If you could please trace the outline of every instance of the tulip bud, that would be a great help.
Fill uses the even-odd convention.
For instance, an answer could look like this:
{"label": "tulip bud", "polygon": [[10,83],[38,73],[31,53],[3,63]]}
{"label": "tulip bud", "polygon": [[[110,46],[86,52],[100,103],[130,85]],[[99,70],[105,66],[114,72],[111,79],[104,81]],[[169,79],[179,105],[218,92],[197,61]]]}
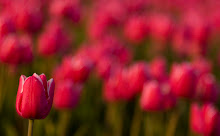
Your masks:
{"label": "tulip bud", "polygon": [[67,33],[64,30],[60,22],[56,21],[53,21],[48,24],[47,25],[45,31],[39,36],[38,47],[38,51],[41,55],[46,56],[54,55],[56,53],[64,52],[68,50],[70,43],[71,42],[69,37]]}
{"label": "tulip bud", "polygon": [[61,17],[63,16],[68,18],[74,22],[78,22],[80,19],[80,6],[77,0],[71,1],[73,0],[53,0],[51,3],[50,8],[50,12],[52,15],[53,16]]}
{"label": "tulip bud", "polygon": [[128,87],[129,85],[130,89],[137,93],[142,91],[144,83],[148,81],[151,77],[150,72],[148,65],[144,62],[138,62],[136,63],[129,68],[128,71],[127,75],[129,82]]}
{"label": "tulip bud", "polygon": [[89,76],[90,72],[93,67],[93,63],[86,57],[78,56],[74,57],[68,57],[64,58],[64,59],[60,67],[57,68],[54,73],[56,78],[54,79],[57,81],[64,80],[68,79],[73,81],[74,82],[81,83],[85,81]]}
{"label": "tulip bud", "polygon": [[196,98],[204,102],[216,102],[218,97],[219,91],[217,87],[217,86],[214,76],[211,74],[205,74],[201,76],[198,80],[196,91]]}
{"label": "tulip bud", "polygon": [[144,85],[144,87],[140,100],[140,104],[141,108],[145,111],[159,111],[163,109],[164,108],[163,106],[164,98],[158,82],[156,81],[150,81],[150,82]]}
{"label": "tulip bud", "polygon": [[10,33],[14,33],[15,31],[15,24],[13,22],[12,17],[11,19],[10,15],[6,14],[4,14],[0,16],[0,36],[1,38]]}
{"label": "tulip bud", "polygon": [[147,36],[149,29],[148,31],[148,27],[146,21],[144,17],[133,17],[129,19],[125,26],[124,31],[125,36],[131,41],[137,43],[139,43],[143,41],[143,39]]}
{"label": "tulip bud", "polygon": [[113,102],[122,100],[123,101],[128,101],[135,97],[135,92],[129,88],[128,83],[129,85],[129,81],[126,74],[127,74],[127,69],[119,68],[110,76],[110,78],[104,82],[103,92],[104,98],[105,100],[109,102]]}
{"label": "tulip bud", "polygon": [[194,103],[193,103],[190,108],[190,128],[195,132],[199,134],[202,134],[204,131],[204,121],[202,115],[202,111],[198,104]]}
{"label": "tulip bud", "polygon": [[170,78],[171,90],[176,96],[181,97],[187,98],[191,98],[193,97],[195,93],[195,89],[197,81],[197,78],[195,72],[190,64],[186,63],[182,63],[184,64],[174,65],[172,68]]}
{"label": "tulip bud", "polygon": [[16,65],[24,62],[31,62],[33,58],[32,47],[31,48],[32,44],[30,37],[26,36],[20,37],[15,36],[17,35],[7,35],[3,40],[0,46],[0,58],[2,62]]}
{"label": "tulip bud", "polygon": [[82,89],[83,88],[79,85],[72,83],[74,82],[68,81],[63,81],[59,83],[58,84],[56,87],[54,97],[54,107],[57,109],[71,109],[76,107],[79,101]]}
{"label": "tulip bud", "polygon": [[166,62],[164,58],[158,57],[160,58],[157,58],[153,59],[153,60],[150,64],[150,72],[153,78],[158,81],[165,81],[169,78],[168,77],[166,69],[167,65],[166,67]]}
{"label": "tulip bud", "polygon": [[21,75],[19,83],[19,86],[17,94],[16,104],[16,108],[17,112],[21,117],[31,119],[44,119],[49,113],[52,106],[53,100],[54,90],[55,84],[53,79],[50,79],[48,82],[45,75],[43,74],[40,75],[40,76],[35,73],[34,72],[33,76],[27,77],[27,78],[23,75]]}
{"label": "tulip bud", "polygon": [[196,73],[199,77],[203,75],[204,74],[206,74],[212,72],[212,65],[210,61],[203,58],[199,58],[199,59],[194,60],[192,63],[193,68],[195,69],[197,73]]}
{"label": "tulip bud", "polygon": [[215,107],[211,104],[210,103],[204,104],[204,105],[200,107],[198,104],[195,103],[191,105],[190,116],[190,126],[192,130],[193,131],[198,134],[201,134],[207,136],[215,135],[218,136],[215,134],[219,133],[219,126],[217,126],[220,122],[219,117],[219,113]]}

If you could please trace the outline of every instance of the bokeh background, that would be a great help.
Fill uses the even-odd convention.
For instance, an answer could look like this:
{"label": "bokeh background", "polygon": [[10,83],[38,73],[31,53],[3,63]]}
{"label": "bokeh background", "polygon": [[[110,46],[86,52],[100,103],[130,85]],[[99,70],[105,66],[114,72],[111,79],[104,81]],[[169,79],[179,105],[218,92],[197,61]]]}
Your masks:
{"label": "bokeh background", "polygon": [[[199,135],[210,136],[219,136],[219,114],[218,109],[219,105],[220,53],[220,0],[214,0],[0,0],[0,136],[23,136],[27,134],[28,120],[21,117],[16,112],[15,105],[20,75],[30,76],[34,73],[40,74],[44,73],[48,79],[54,78],[56,85],[54,100],[54,104],[49,115],[44,120],[34,120],[34,136],[150,136],[195,136]],[[70,104],[65,106],[59,105],[63,101]],[[69,86],[65,86],[68,81]],[[156,83],[156,88],[152,88]]]}

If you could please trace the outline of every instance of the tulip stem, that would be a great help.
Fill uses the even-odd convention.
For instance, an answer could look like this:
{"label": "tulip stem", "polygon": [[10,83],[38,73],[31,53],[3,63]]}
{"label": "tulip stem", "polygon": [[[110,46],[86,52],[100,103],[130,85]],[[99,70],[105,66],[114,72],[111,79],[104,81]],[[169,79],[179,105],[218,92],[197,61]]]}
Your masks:
{"label": "tulip stem", "polygon": [[33,136],[33,130],[34,120],[30,119],[29,120],[28,132],[28,136]]}
{"label": "tulip stem", "polygon": [[177,108],[176,110],[172,111],[170,119],[168,123],[168,128],[167,129],[166,136],[174,136],[175,134],[176,128],[178,123],[179,117],[179,115],[180,117],[179,112]]}

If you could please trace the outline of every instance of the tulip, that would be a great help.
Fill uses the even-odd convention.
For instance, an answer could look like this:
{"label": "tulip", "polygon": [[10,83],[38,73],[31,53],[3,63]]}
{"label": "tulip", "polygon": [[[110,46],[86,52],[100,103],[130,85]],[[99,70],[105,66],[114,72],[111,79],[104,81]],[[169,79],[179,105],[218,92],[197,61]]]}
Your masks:
{"label": "tulip", "polygon": [[166,69],[167,65],[166,67],[166,60],[164,58],[160,57],[153,59],[151,63],[150,64],[150,73],[155,80],[160,81],[165,81],[169,78],[168,77]]}
{"label": "tulip", "polygon": [[124,29],[124,33],[127,38],[131,41],[135,43],[139,43],[142,42],[147,35],[149,30],[146,20],[144,17],[133,17],[129,19],[126,24]]}
{"label": "tulip", "polygon": [[136,92],[135,92],[128,86],[129,82],[128,78],[127,77],[127,69],[119,67],[119,68],[115,70],[115,71],[109,78],[109,79],[104,82],[103,91],[103,95],[105,100],[109,102],[126,101],[128,101],[135,97]]}
{"label": "tulip", "polygon": [[212,104],[208,103],[205,104],[200,107],[199,105],[194,103],[194,104],[191,105],[190,118],[190,126],[192,130],[193,131],[198,134],[201,134],[207,136],[215,135],[218,136],[219,134],[219,128],[218,126],[220,122],[219,117],[219,113],[215,107]]}
{"label": "tulip", "polygon": [[[18,29],[24,30],[30,32],[35,32],[39,30],[42,26],[43,22],[43,16],[41,11],[39,7],[40,7],[40,4],[35,2],[36,3],[32,2],[26,3],[28,2],[22,1],[24,2],[13,2],[12,5],[12,14],[14,14],[14,20]],[[39,8],[36,8],[37,7]]]}
{"label": "tulip", "polygon": [[140,102],[141,109],[145,111],[159,111],[163,109],[164,108],[163,106],[164,98],[160,87],[158,82],[156,81],[150,81],[150,82],[144,85],[143,91],[141,95]]}
{"label": "tulip", "polygon": [[49,4],[51,4],[50,7],[50,12],[52,16],[63,17],[61,16],[68,18],[74,22],[78,22],[80,19],[80,5],[78,1],[76,0],[77,1],[67,0],[54,0]]}
{"label": "tulip", "polygon": [[129,81],[129,85],[128,85],[130,89],[137,93],[142,91],[144,83],[145,83],[150,79],[151,79],[150,71],[148,65],[144,62],[137,62],[134,64],[130,67],[129,67],[127,75]]}
{"label": "tulip", "polygon": [[197,78],[194,70],[191,65],[187,63],[182,63],[184,64],[180,64],[176,65],[176,63],[172,68],[171,72],[170,77],[171,90],[176,96],[186,98],[192,98],[194,96],[195,92],[196,85],[197,81]]}
{"label": "tulip", "polygon": [[201,76],[198,80],[196,91],[196,95],[197,99],[198,99],[204,102],[216,102],[218,97],[219,92],[216,81],[215,82],[215,77],[211,74],[205,74]]}
{"label": "tulip", "polygon": [[9,16],[11,15],[5,14],[4,14],[0,16],[0,36],[1,38],[10,33],[14,33],[15,31],[15,25],[11,17]]}
{"label": "tulip", "polygon": [[204,58],[199,58],[195,60],[192,62],[193,69],[194,68],[196,71],[196,73],[199,77],[203,75],[204,74],[211,73],[212,71],[212,65],[210,61]]}
{"label": "tulip", "polygon": [[83,88],[79,85],[72,83],[74,82],[68,81],[64,81],[59,83],[58,83],[55,90],[54,99],[54,107],[57,109],[72,109],[76,107],[79,101],[82,89]]}
{"label": "tulip", "polygon": [[55,70],[54,74],[56,82],[57,81],[59,81],[68,79],[73,81],[74,82],[80,83],[84,82],[88,79],[90,72],[91,71],[93,67],[93,63],[85,56],[77,56],[73,57],[70,56],[66,57],[65,57],[61,65],[56,69]]}
{"label": "tulip", "polygon": [[55,54],[56,53],[64,52],[68,50],[69,46],[71,41],[68,35],[65,30],[64,30],[62,25],[61,25],[59,21],[54,20],[50,22],[46,25],[46,28],[44,32],[39,36],[38,43],[38,52],[43,56],[50,56]]}
{"label": "tulip", "polygon": [[29,36],[25,36],[19,37],[15,35],[12,34],[7,36],[2,40],[1,46],[0,44],[0,60],[5,63],[16,65],[22,63],[26,63],[31,62],[33,58],[32,47],[32,42]]}
{"label": "tulip", "polygon": [[46,118],[50,111],[52,106],[53,100],[54,90],[55,84],[53,79],[51,79],[47,81],[46,76],[42,73],[40,76],[35,73],[32,76],[28,77],[21,75],[19,82],[19,84],[16,101],[16,110],[19,115],[24,118],[29,119],[29,129],[28,136],[34,135],[33,134],[33,120],[36,119],[42,119]]}

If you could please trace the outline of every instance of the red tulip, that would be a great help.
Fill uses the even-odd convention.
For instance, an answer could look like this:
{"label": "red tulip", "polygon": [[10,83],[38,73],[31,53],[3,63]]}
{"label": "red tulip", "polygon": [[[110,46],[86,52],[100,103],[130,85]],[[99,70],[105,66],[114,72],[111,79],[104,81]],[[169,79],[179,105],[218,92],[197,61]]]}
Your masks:
{"label": "red tulip", "polygon": [[68,50],[70,43],[71,42],[69,37],[67,33],[65,31],[60,23],[61,22],[56,21],[52,21],[48,23],[44,32],[39,36],[38,47],[38,51],[41,55],[46,56],[54,55],[56,53],[64,52]]}
{"label": "red tulip", "polygon": [[204,102],[216,102],[218,97],[219,92],[216,81],[215,82],[215,77],[211,74],[205,74],[201,76],[198,80],[198,82],[196,92],[196,98]]}
{"label": "red tulip", "polygon": [[57,109],[71,109],[76,107],[79,101],[82,89],[80,85],[75,84],[71,81],[66,80],[68,81],[63,81],[57,84],[55,91],[54,98],[54,107]]}
{"label": "red tulip", "polygon": [[23,75],[21,75],[19,83],[19,86],[17,94],[16,104],[16,108],[17,112],[21,117],[31,119],[43,119],[49,114],[52,104],[53,100],[54,90],[55,84],[53,79],[50,79],[48,82],[45,75],[43,74],[42,74],[39,76],[35,73],[31,76],[27,78]]}
{"label": "red tulip", "polygon": [[171,90],[176,96],[181,97],[188,98],[192,98],[194,96],[195,92],[196,85],[197,81],[197,78],[195,72],[190,64],[186,63],[182,63],[184,64],[180,64],[176,65],[176,63],[172,68],[171,74],[170,77]]}
{"label": "red tulip", "polygon": [[140,104],[141,108],[145,111],[158,111],[163,110],[164,106],[163,107],[164,98],[160,87],[158,82],[156,81],[150,81],[150,82],[144,85],[144,87],[140,100]]}
{"label": "red tulip", "polygon": [[33,58],[32,47],[32,42],[30,38],[31,37],[26,36],[18,37],[15,35],[8,35],[3,39],[1,44],[0,47],[0,58],[2,62],[12,64],[14,65],[19,64],[25,62],[31,62]]}
{"label": "red tulip", "polygon": [[159,57],[154,59],[153,59],[151,63],[150,64],[150,72],[153,78],[158,81],[164,81],[168,80],[168,77],[166,69],[167,69],[166,66],[167,68],[166,64],[166,60],[163,58]]}
{"label": "red tulip", "polygon": [[50,12],[52,16],[63,17],[61,16],[68,18],[74,22],[78,22],[80,19],[80,5],[78,1],[79,0],[53,0],[51,3],[50,8]]}
{"label": "red tulip", "polygon": [[219,126],[218,126],[220,122],[219,117],[219,113],[215,107],[211,104],[207,103],[200,107],[198,104],[195,103],[191,105],[190,118],[190,126],[193,131],[198,134],[201,134],[205,136],[210,136],[212,135],[219,136]]}
{"label": "red tulip", "polygon": [[199,58],[195,60],[192,62],[193,69],[194,68],[196,70],[197,74],[199,77],[203,75],[204,74],[206,74],[212,72],[212,65],[210,61],[204,58]]}
{"label": "red tulip", "polygon": [[15,31],[15,25],[12,19],[9,14],[4,14],[0,16],[0,36],[1,38],[10,33],[14,33]]}
{"label": "red tulip", "polygon": [[88,78],[91,71],[93,67],[93,63],[87,57],[79,56],[72,57],[68,56],[69,57],[65,57],[61,65],[61,66],[58,67],[58,69],[56,69],[54,73],[55,79],[57,81],[65,80],[68,79],[73,81],[74,82],[80,83],[84,82]]}
{"label": "red tulip", "polygon": [[149,30],[146,20],[144,17],[135,17],[137,16],[130,18],[127,22],[124,29],[124,33],[127,38],[131,41],[137,43],[138,43],[142,42],[147,35]]}
{"label": "red tulip", "polygon": [[148,65],[144,62],[137,62],[134,64],[130,67],[129,67],[127,75],[128,81],[129,79],[129,83],[128,85],[131,90],[137,93],[142,91],[144,83],[145,83],[150,79],[151,79],[150,71]]}
{"label": "red tulip", "polygon": [[118,68],[110,77],[109,79],[104,82],[103,92],[104,98],[106,101],[111,102],[124,101],[128,101],[132,99],[135,95],[136,93],[128,87],[129,81],[127,77],[127,69],[122,68]]}

